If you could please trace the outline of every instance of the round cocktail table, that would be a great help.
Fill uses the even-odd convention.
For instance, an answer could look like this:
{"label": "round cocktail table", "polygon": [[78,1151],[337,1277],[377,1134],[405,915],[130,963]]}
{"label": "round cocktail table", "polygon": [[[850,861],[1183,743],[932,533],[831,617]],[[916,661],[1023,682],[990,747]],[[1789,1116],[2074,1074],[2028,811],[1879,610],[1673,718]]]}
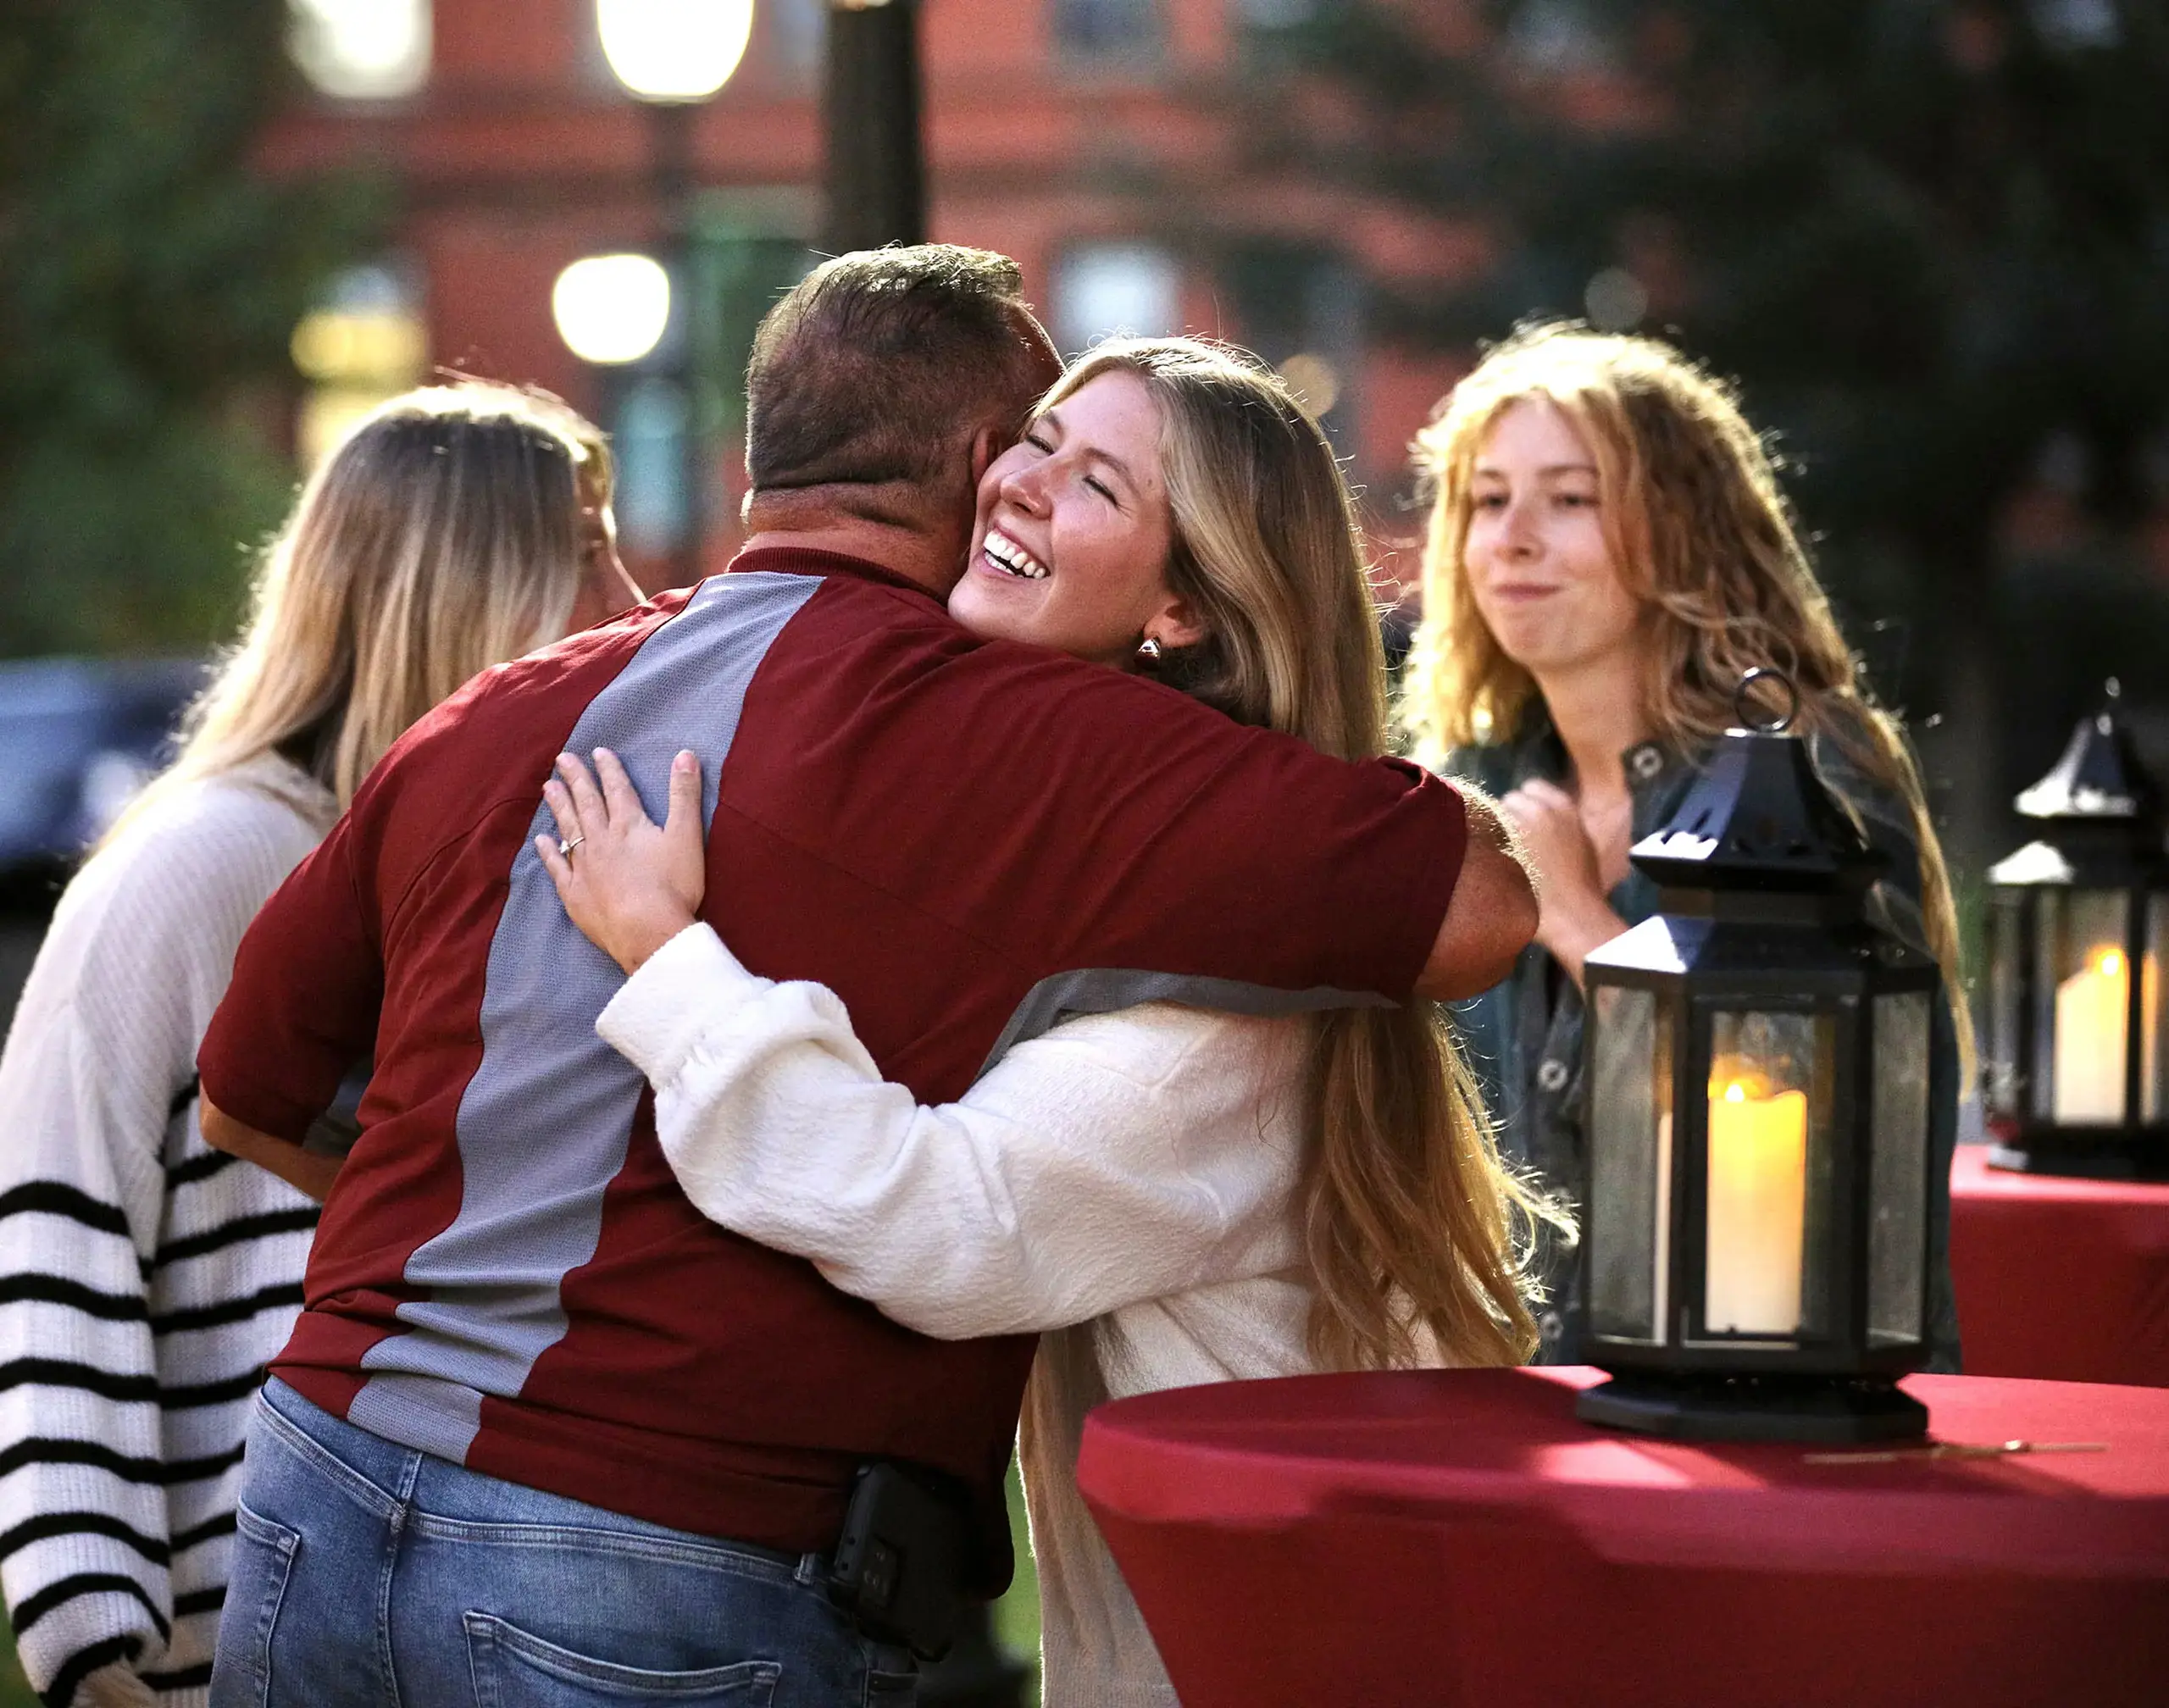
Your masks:
{"label": "round cocktail table", "polygon": [[1918,1451],[1821,1463],[1801,1446],[1682,1444],[1611,1432],[1575,1419],[1573,1400],[1600,1372],[1556,1368],[1326,1376],[1171,1390],[1104,1406],[1087,1423],[1079,1480],[1151,1627],[1185,1708],[1268,1705],[1650,1705],[1648,1708],[2128,1704],[2169,1702],[2169,1390],[1961,1377],[1909,1378],[1942,1443],[2103,1444],[2106,1450],[1936,1457]]}

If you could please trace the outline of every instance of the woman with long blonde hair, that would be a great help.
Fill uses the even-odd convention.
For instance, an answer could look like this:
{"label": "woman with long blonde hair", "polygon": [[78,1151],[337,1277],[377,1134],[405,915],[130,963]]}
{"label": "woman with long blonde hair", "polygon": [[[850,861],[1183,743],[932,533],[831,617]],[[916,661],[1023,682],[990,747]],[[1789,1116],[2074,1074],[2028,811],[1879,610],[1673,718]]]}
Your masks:
{"label": "woman with long blonde hair", "polygon": [[[1423,568],[1423,603],[1401,709],[1424,762],[1495,793],[1523,835],[1540,879],[1540,927],[1512,977],[1458,1017],[1513,1158],[1575,1201],[1585,1192],[1581,979],[1586,953],[1656,910],[1655,885],[1628,866],[1628,847],[1665,822],[1717,735],[1740,719],[1734,698],[1750,668],[1781,670],[1797,690],[1797,718],[1821,775],[1891,863],[1873,898],[1888,924],[1937,957],[1952,1001],[1935,1022],[1933,1347],[1937,1367],[1955,1368],[1957,1343],[1947,1262],[1948,1178],[1962,1058],[1971,1051],[1950,880],[1900,723],[1870,697],[1806,552],[1772,459],[1728,385],[1656,340],[1546,324],[1526,329],[1491,351],[1454,391],[1416,448],[1433,493]],[[1546,1361],[1579,1362],[1582,1333],[1575,1250],[1549,1239],[1539,1262],[1556,1300],[1544,1319]]]}
{"label": "woman with long blonde hair", "polygon": [[[272,1175],[207,1150],[197,1127],[193,1060],[244,929],[262,902],[329,829],[371,766],[405,729],[475,673],[639,600],[615,553],[609,455],[597,430],[548,395],[471,381],[408,392],[369,414],[314,474],[262,562],[249,627],[191,712],[177,758],[115,824],[62,896],[0,1056],[0,1579],[30,1681],[52,1704],[196,1704],[204,1700],[224,1589],[244,1433],[263,1365],[290,1333],[317,1206]],[[314,1139],[336,1151],[352,1130],[328,1119]]]}
{"label": "woman with long blonde hair", "polygon": [[[653,1080],[661,1141],[692,1201],[729,1228],[816,1262],[832,1282],[910,1327],[945,1339],[1042,1332],[1019,1444],[1043,1600],[1046,1701],[1052,1706],[1173,1701],[1142,1622],[1075,1489],[1074,1462],[1085,1411],[1105,1397],[1190,1383],[1334,1369],[1521,1362],[1535,1344],[1521,1271],[1538,1205],[1499,1162],[1484,1113],[1434,1006],[1356,1007],[1276,1019],[1156,1004],[1070,1019],[1002,1056],[960,1104],[928,1110],[879,1076],[832,992],[754,979],[693,914],[704,888],[697,767],[680,755],[667,824],[657,828],[607,752],[596,782],[569,757],[549,792],[563,842],[538,845],[576,922],[632,975],[598,1028]],[[1377,755],[1386,741],[1382,650],[1345,488],[1325,437],[1272,374],[1235,352],[1190,340],[1105,345],[1072,367],[981,484],[972,553],[950,611],[976,635],[1036,643],[1153,676],[1243,722],[1291,732],[1340,757]],[[1472,832],[1498,827],[1473,800]]]}

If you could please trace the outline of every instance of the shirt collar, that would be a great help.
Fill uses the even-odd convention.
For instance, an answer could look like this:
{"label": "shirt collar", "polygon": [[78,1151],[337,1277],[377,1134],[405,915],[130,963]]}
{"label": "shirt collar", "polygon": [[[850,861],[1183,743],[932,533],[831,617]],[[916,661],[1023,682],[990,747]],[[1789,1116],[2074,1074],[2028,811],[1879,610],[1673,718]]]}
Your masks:
{"label": "shirt collar", "polygon": [[944,603],[921,584],[873,560],[827,550],[794,546],[764,546],[741,552],[728,566],[725,573],[771,573],[822,576],[838,575],[874,582],[917,596],[940,609]]}

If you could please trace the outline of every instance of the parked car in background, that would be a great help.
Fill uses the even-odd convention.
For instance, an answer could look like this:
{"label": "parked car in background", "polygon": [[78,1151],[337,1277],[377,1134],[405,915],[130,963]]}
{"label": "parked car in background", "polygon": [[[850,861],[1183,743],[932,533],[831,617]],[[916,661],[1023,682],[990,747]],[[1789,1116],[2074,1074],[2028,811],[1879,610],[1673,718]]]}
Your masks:
{"label": "parked car in background", "polygon": [[202,660],[49,658],[0,663],[0,1023],[10,1016],[60,889],[83,855],[138,790],[167,762],[181,713],[207,679],[208,665]]}

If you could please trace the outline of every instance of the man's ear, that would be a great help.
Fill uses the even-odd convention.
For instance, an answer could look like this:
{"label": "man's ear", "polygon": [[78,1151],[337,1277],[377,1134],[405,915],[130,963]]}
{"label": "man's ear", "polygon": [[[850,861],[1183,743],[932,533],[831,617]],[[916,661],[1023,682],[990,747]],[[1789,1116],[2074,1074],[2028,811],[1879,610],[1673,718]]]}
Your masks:
{"label": "man's ear", "polygon": [[973,437],[970,448],[971,483],[974,491],[993,462],[1009,448],[1012,440],[1007,433],[993,426],[985,426],[979,430]]}
{"label": "man's ear", "polygon": [[1207,638],[1208,630],[1189,601],[1179,596],[1171,595],[1167,603],[1145,624],[1144,636],[1158,640],[1162,648],[1171,651],[1198,644]]}

